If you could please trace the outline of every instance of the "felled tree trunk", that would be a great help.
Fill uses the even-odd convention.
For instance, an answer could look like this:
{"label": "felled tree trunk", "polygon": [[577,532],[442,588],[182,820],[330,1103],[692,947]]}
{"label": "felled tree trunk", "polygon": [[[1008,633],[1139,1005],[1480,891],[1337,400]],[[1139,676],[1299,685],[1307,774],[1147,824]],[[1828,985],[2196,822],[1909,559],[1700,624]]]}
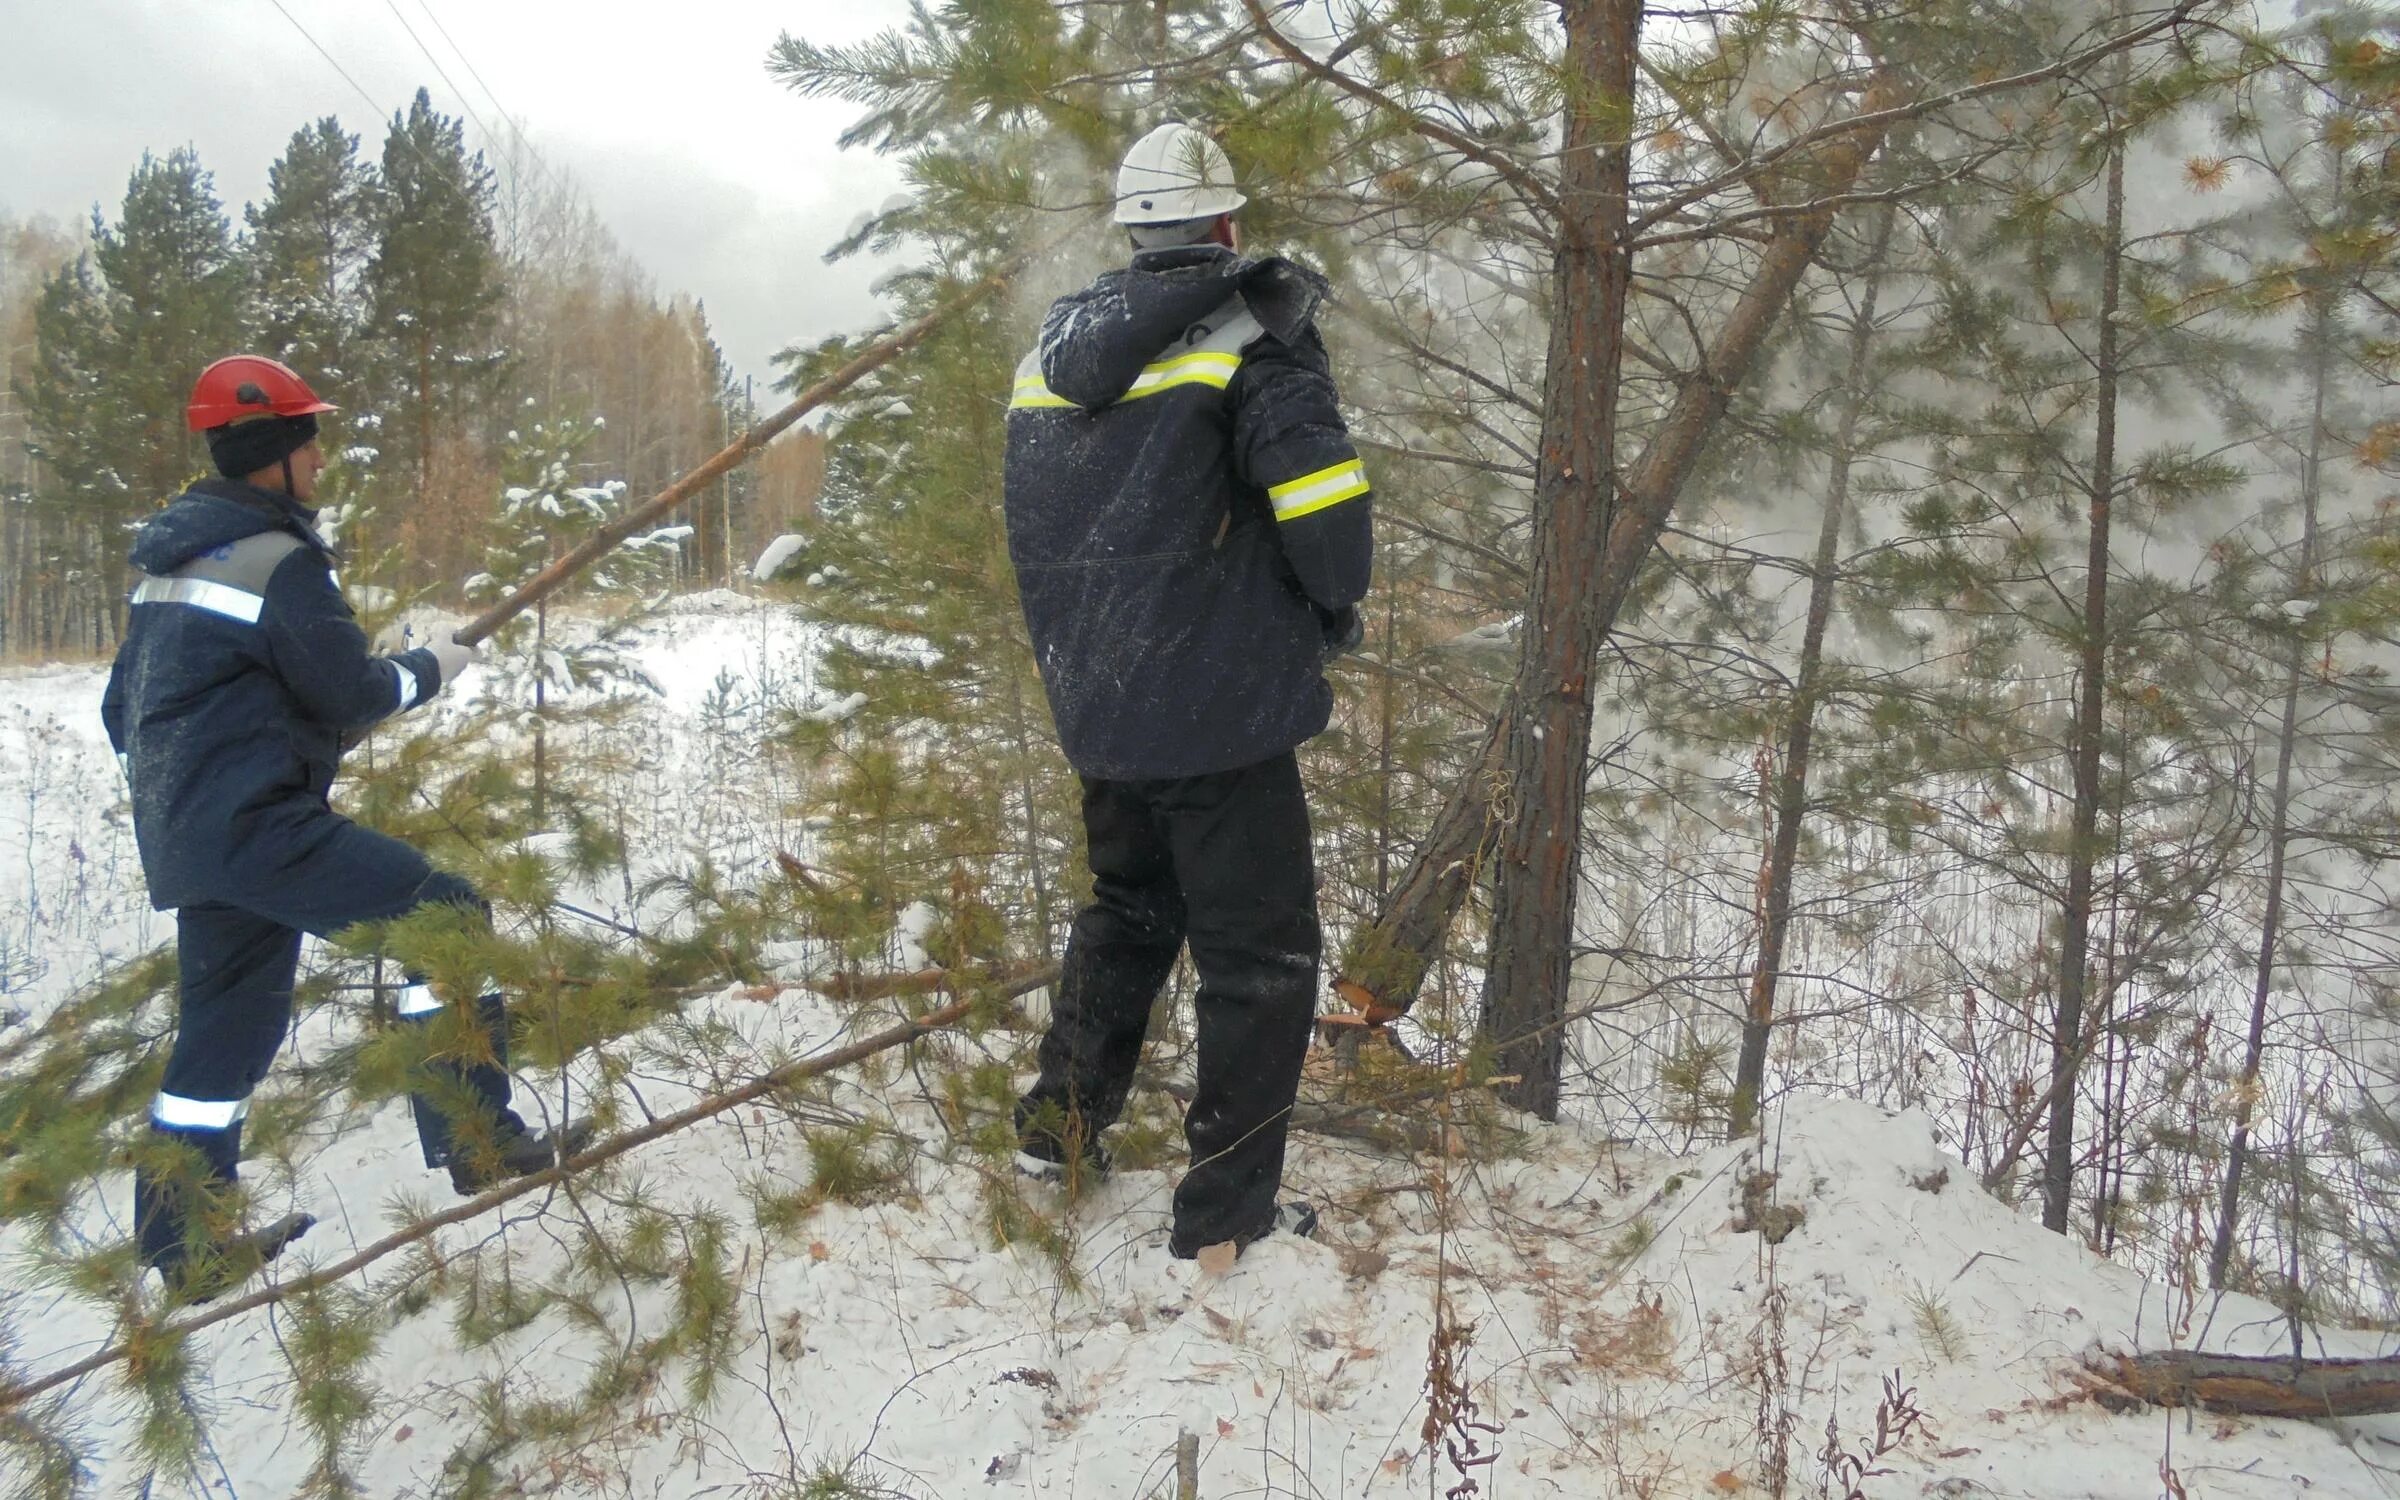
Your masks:
{"label": "felled tree trunk", "polygon": [[2400,1413],[2400,1355],[2368,1359],[2325,1359],[2296,1361],[2286,1356],[2257,1357],[2172,1350],[2102,1357],[2093,1371],[2126,1396],[2163,1407],[2195,1407],[2223,1414],[2313,1419]]}

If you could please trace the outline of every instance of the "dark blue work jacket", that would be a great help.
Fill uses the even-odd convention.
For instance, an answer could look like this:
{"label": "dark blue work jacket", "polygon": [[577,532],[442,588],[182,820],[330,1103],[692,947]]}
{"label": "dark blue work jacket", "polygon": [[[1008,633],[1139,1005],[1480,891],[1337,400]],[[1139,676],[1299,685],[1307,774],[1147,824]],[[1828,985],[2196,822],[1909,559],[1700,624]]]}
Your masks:
{"label": "dark blue work jacket", "polygon": [[1051,307],[1037,348],[1019,365],[1009,411],[1004,493],[1009,546],[1033,646],[1067,760],[1084,777],[1125,781],[1196,776],[1252,764],[1292,748],[1327,726],[1332,696],[1321,670],[1327,637],[1368,588],[1372,559],[1370,486],[1344,424],[1314,314],[1326,288],[1321,278],[1285,260],[1250,261],[1213,246],[1146,252]]}
{"label": "dark blue work jacket", "polygon": [[141,574],[101,708],[111,743],[127,760],[136,837],[154,907],[163,909],[275,890],[276,880],[340,826],[326,801],[347,738],[439,692],[439,667],[429,649],[376,656],[337,586],[331,550],[312,528],[314,513],[282,495],[235,480],[211,478],[196,484],[142,527],[129,559]]}

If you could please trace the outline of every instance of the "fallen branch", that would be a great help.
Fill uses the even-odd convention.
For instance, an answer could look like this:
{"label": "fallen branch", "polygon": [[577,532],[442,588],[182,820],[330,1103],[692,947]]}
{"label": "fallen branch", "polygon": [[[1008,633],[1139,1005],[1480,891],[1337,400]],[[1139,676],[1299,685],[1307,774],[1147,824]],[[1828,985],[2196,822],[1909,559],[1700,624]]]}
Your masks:
{"label": "fallen branch", "polygon": [[132,1336],[62,1368],[0,1391],[0,1413],[147,1349],[301,1293],[325,1287],[429,1237],[441,1228],[469,1220],[653,1141],[783,1089],[796,1082],[827,1073],[916,1040],[957,1023],[972,1010],[972,1000],[959,1000],[927,1015],[887,1029],[849,1045],[777,1068],[734,1090],[705,1098],[692,1106],[596,1144],[559,1165],[503,1184],[470,1200],[402,1227],[343,1259],[292,1280],[277,1282],[165,1327],[139,1327]]}
{"label": "fallen branch", "polygon": [[2164,1407],[2197,1407],[2215,1413],[2310,1420],[2400,1413],[2400,1354],[2376,1358],[2295,1360],[2287,1356],[2243,1356],[2186,1350],[2098,1356],[2089,1368],[2105,1382],[2094,1396],[2108,1404],[2110,1397]]}
{"label": "fallen branch", "polygon": [[957,994],[962,983],[970,989],[998,987],[1003,997],[1012,999],[1056,983],[1062,971],[1057,963],[1031,962],[1003,970],[955,970],[933,967],[915,971],[874,974],[838,974],[798,982],[796,986],[841,1002],[863,1002],[895,996],[941,992]]}

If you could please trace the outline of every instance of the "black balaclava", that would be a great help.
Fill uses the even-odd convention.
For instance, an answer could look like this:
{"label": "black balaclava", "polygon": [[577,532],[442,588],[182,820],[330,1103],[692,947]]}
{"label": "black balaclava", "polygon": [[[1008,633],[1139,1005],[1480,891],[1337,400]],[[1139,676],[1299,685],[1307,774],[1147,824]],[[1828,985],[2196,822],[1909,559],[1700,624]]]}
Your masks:
{"label": "black balaclava", "polygon": [[215,467],[225,477],[240,479],[281,462],[287,495],[295,489],[289,458],[319,435],[318,419],[313,414],[290,417],[255,417],[209,429],[205,435]]}
{"label": "black balaclava", "polygon": [[1221,214],[1211,214],[1188,220],[1125,226],[1136,251],[1194,246],[1210,242]]}

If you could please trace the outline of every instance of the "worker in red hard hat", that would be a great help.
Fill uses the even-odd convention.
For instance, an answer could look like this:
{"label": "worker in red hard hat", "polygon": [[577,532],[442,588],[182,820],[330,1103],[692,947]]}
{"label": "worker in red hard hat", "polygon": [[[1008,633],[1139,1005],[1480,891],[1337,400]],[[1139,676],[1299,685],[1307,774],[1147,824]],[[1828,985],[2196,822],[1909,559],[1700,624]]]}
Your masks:
{"label": "worker in red hard hat", "polygon": [[[135,834],[153,906],[176,912],[180,971],[176,1036],[151,1113],[152,1138],[136,1162],[135,1219],[140,1255],[185,1300],[204,1300],[272,1258],[314,1223],[304,1212],[239,1232],[229,1212],[247,1106],[289,1027],[301,939],[439,904],[488,917],[488,906],[466,880],[434,869],[412,846],[362,827],[331,809],[328,797],[346,743],[380,720],[432,700],[476,659],[475,649],[450,638],[393,655],[375,654],[338,587],[335,552],[315,530],[320,415],[336,410],[283,363],[244,354],[213,362],[197,379],[185,417],[205,437],[218,475],[198,481],[142,526],[129,558],[139,574],[101,712],[128,774]],[[499,995],[449,997],[472,1021],[447,1031],[411,1100],[427,1166],[445,1166],[462,1195],[549,1165],[582,1140],[581,1130],[535,1135],[510,1107],[506,1009]],[[445,1002],[412,974],[398,994],[398,1016],[421,1025],[443,1014]]]}
{"label": "worker in red hard hat", "polygon": [[[317,396],[297,373],[274,359],[240,354],[215,361],[201,373],[186,409],[188,429],[204,433],[218,472],[229,478],[244,479],[271,470],[280,473],[283,494],[305,502],[314,496],[316,474],[323,468],[316,416],[339,408]],[[293,458],[304,453],[303,462],[295,468]]]}

